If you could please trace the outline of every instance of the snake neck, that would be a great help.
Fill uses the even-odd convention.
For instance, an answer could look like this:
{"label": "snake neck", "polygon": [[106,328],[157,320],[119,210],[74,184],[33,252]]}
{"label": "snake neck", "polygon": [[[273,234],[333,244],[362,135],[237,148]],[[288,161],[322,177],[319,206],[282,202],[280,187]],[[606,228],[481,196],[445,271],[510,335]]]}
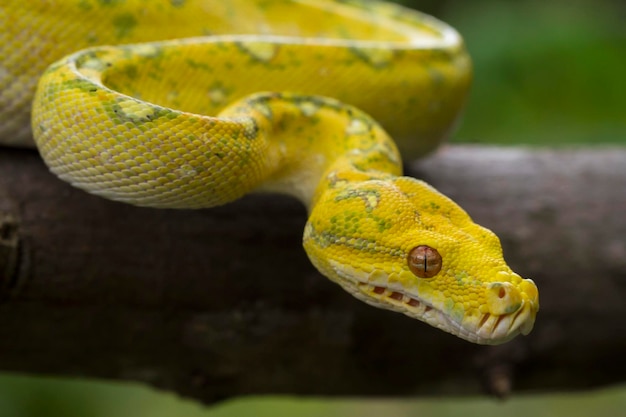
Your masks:
{"label": "snake neck", "polygon": [[260,93],[249,97],[225,110],[220,116],[251,118],[253,123],[266,141],[265,154],[268,176],[261,181],[254,191],[275,192],[291,195],[303,202],[310,212],[325,192],[355,183],[401,175],[402,168],[400,155],[394,143],[376,121],[358,109],[327,97],[302,95],[291,93]]}

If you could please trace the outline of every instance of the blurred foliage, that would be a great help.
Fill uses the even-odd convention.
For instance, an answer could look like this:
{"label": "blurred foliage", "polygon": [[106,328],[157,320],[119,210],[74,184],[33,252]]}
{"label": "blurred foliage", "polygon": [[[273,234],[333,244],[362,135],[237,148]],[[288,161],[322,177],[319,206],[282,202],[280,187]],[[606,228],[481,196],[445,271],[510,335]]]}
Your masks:
{"label": "blurred foliage", "polygon": [[[463,124],[452,140],[457,141],[520,144],[626,143],[626,83],[624,79],[626,72],[626,7],[624,1],[594,0],[518,0],[422,0],[403,3],[438,16],[458,29],[464,37],[474,61],[475,81]],[[486,399],[391,401],[356,400],[348,401],[320,401],[266,398],[234,401],[211,409],[136,385],[10,376],[0,376],[0,417],[35,417],[182,416],[273,416],[286,415],[309,416],[371,416],[388,415],[414,417],[425,415],[438,416],[459,415],[488,417],[497,415],[542,417],[559,415],[575,417],[620,415],[626,408],[626,390],[609,390],[581,395],[540,396],[516,398],[502,404]]]}
{"label": "blurred foliage", "polygon": [[[624,79],[626,67],[626,3],[618,1],[542,0],[503,1],[489,0],[477,1],[449,0],[430,3],[430,11],[455,27],[464,37],[474,62],[474,84],[462,126],[454,137],[454,141],[521,144],[626,143],[626,83]],[[406,1],[404,3],[419,8],[420,1]]]}
{"label": "blurred foliage", "polygon": [[287,416],[308,417],[318,416],[331,417],[346,417],[350,416],[369,417],[391,416],[398,417],[442,417],[463,415],[467,417],[475,416],[546,417],[564,416],[571,417],[612,417],[622,415],[626,407],[626,397],[624,389],[610,389],[580,394],[568,394],[516,397],[503,402],[482,398],[459,398],[402,400],[368,399],[339,400],[326,398],[309,399],[288,397],[256,397],[228,401],[210,408],[205,408],[194,402],[181,399],[170,393],[165,393],[135,384],[125,383],[115,384],[80,380],[35,378],[8,375],[0,377],[0,417],[134,417],[138,416],[161,417],[273,417]]}

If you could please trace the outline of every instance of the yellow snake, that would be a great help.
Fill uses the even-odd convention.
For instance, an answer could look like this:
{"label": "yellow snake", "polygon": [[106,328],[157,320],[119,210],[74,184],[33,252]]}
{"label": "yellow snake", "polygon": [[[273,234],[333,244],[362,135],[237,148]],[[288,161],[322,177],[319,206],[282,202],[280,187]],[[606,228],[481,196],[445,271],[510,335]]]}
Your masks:
{"label": "yellow snake", "polygon": [[[458,205],[420,180],[402,176],[401,156],[390,136],[395,138],[406,158],[432,151],[451,128],[463,104],[471,77],[470,62],[460,36],[446,24],[422,13],[383,2],[346,0],[4,0],[0,6],[0,140],[12,146],[30,146],[32,136],[51,171],[73,185],[100,196],[141,206],[199,208],[225,204],[253,191],[283,192],[299,198],[310,211],[302,242],[309,257],[320,272],[366,303],[404,313],[474,343],[497,344],[531,331],[539,305],[536,285],[511,271],[503,259],[499,240],[492,232],[475,224]],[[32,133],[28,126],[32,107]]]}

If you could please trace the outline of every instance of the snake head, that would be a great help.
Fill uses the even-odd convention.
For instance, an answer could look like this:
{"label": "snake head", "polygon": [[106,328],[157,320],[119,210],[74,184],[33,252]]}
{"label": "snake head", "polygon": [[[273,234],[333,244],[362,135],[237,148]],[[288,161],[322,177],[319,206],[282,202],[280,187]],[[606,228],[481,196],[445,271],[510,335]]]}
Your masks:
{"label": "snake head", "polygon": [[522,278],[511,270],[503,259],[501,245],[494,233],[474,223],[458,205],[423,182],[409,177],[392,177],[358,182],[346,182],[329,188],[312,209],[305,231],[304,246],[311,260],[319,270],[356,297],[374,306],[401,312],[468,341],[481,344],[501,344],[520,334],[528,334],[532,329],[539,306],[537,288],[532,280]]}

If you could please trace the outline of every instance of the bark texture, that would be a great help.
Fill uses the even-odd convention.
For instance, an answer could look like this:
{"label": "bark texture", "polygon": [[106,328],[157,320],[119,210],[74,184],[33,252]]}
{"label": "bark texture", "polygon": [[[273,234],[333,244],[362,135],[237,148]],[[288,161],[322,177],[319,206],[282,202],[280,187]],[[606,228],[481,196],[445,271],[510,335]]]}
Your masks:
{"label": "bark texture", "polygon": [[91,196],[55,179],[34,152],[0,149],[0,370],[144,381],[208,403],[228,397],[252,394],[361,395],[401,396],[525,392],[569,390],[626,382],[626,213],[626,149],[539,150],[453,146],[408,167],[408,173],[424,179],[462,205],[476,221],[494,230],[501,237],[508,262],[520,275],[533,278],[540,289],[541,307],[533,333],[500,347],[471,345],[399,314],[367,307],[318,274],[310,265],[300,245],[306,212],[297,202],[282,196],[251,196],[229,206],[203,211],[168,211],[132,207]]}

